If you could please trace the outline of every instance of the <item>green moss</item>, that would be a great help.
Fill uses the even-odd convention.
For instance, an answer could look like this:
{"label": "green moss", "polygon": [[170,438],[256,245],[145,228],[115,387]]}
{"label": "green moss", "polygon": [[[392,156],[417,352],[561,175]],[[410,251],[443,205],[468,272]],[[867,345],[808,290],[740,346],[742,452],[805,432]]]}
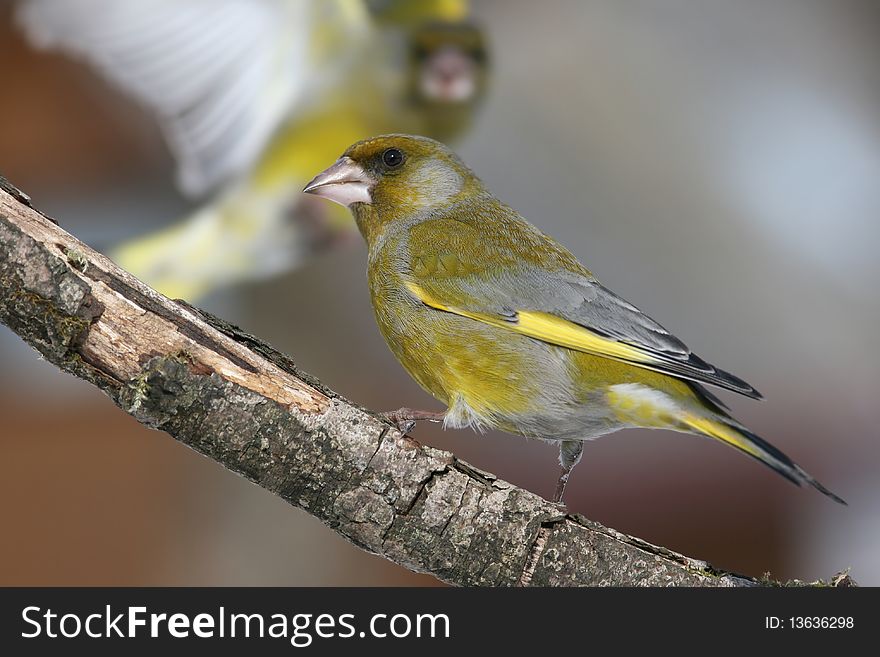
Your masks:
{"label": "green moss", "polygon": [[857,586],[857,584],[849,575],[849,569],[838,573],[827,580],[819,579],[811,582],[795,579],[791,579],[784,582],[774,580],[769,572],[763,574],[758,580],[760,584],[766,586],[789,587],[807,587],[830,588]]}
{"label": "green moss", "polygon": [[88,330],[90,323],[89,319],[60,312],[54,303],[39,295],[22,289],[19,287],[10,293],[9,298],[10,315],[17,318],[21,336],[36,347],[44,346],[50,353],[41,352],[55,362],[62,361],[73,344]]}
{"label": "green moss", "polygon": [[128,382],[127,386],[128,392],[126,409],[129,413],[134,414],[138,412],[149,397],[150,387],[149,379],[150,375],[150,370],[145,370],[137,377]]}
{"label": "green moss", "polygon": [[69,248],[65,248],[65,254],[70,264],[76,269],[84,273],[87,271],[90,262],[82,252],[76,249]]}

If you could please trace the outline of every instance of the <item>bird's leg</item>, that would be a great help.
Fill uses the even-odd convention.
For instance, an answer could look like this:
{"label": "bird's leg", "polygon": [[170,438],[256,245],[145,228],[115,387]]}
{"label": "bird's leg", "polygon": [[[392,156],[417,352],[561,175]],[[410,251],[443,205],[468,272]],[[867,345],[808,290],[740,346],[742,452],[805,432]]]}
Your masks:
{"label": "bird's leg", "polygon": [[561,466],[561,470],[553,499],[554,503],[564,508],[563,500],[563,496],[567,482],[571,472],[580,460],[582,455],[583,447],[583,441],[561,441],[560,448],[559,461]]}
{"label": "bird's leg", "polygon": [[385,419],[393,424],[404,434],[408,434],[415,425],[416,421],[423,420],[433,422],[442,422],[446,412],[441,412],[421,411],[408,408],[401,408],[394,411],[384,412],[379,414]]}

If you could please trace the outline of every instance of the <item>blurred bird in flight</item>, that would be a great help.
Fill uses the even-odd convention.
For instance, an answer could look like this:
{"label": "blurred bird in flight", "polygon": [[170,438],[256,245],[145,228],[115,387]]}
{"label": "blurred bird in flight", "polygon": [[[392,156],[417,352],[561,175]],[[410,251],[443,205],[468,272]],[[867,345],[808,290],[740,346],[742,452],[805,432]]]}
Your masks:
{"label": "blurred bird in flight", "polygon": [[311,254],[356,232],[353,222],[344,210],[301,199],[299,191],[315,170],[353,142],[375,133],[395,131],[417,132],[447,141],[465,131],[484,94],[487,80],[487,48],[482,31],[469,21],[469,0],[23,0],[17,6],[17,22],[36,48],[61,51],[92,64],[102,75],[157,116],[177,165],[178,187],[191,198],[206,200],[192,215],[164,229],[123,244],[110,253],[118,264],[170,297],[194,301],[216,289],[243,281],[270,277],[295,268]]}

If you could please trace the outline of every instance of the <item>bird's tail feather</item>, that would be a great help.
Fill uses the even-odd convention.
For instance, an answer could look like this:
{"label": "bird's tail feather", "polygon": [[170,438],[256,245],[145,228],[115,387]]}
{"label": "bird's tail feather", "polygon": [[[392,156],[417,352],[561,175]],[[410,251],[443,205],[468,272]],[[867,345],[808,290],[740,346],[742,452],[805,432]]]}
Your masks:
{"label": "bird's tail feather", "polygon": [[830,491],[795,463],[785,454],[767,441],[727,418],[718,419],[690,413],[681,418],[685,425],[692,431],[715,439],[732,446],[763,463],[798,486],[808,484],[838,503],[846,505],[844,500]]}

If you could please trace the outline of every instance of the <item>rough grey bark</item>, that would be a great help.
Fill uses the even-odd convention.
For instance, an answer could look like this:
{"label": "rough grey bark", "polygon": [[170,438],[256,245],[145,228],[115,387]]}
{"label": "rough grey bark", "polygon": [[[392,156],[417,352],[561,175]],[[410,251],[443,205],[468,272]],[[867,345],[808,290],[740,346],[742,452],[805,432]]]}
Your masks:
{"label": "rough grey bark", "polygon": [[0,177],[0,319],[56,366],[97,386],[142,424],[161,430],[311,514],[361,548],[452,584],[517,586],[608,585],[753,586],[763,582],[718,570],[701,562],[606,528],[581,516],[565,514],[546,500],[466,464],[450,453],[418,444],[373,414],[347,401],[298,370],[289,358],[249,334],[186,304],[166,299],[58,227],[55,222],[30,207],[29,199]]}

